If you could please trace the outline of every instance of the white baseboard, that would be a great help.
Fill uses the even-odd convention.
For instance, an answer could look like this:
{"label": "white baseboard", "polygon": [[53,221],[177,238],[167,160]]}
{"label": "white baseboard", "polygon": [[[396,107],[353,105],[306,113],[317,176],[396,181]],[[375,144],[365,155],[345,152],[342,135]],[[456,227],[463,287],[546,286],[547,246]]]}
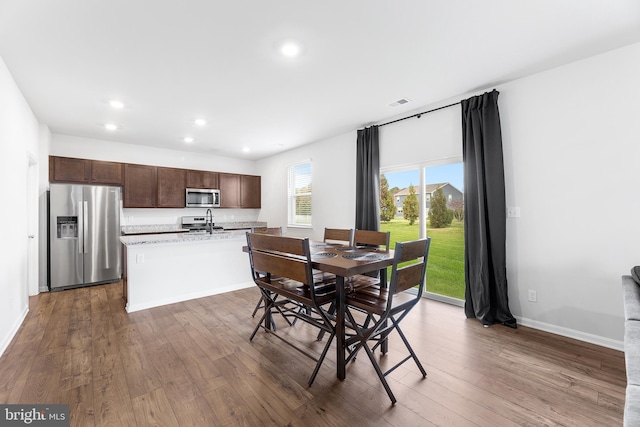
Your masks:
{"label": "white baseboard", "polygon": [[514,316],[516,319],[518,324],[524,326],[567,337],[620,351],[624,351],[624,342],[592,334],[542,322],[530,319]]}
{"label": "white baseboard", "polygon": [[[605,347],[620,351],[624,351],[624,342],[567,328],[517,316],[513,316],[516,318],[517,324],[535,329],[578,340]],[[424,297],[464,308],[464,301],[431,293],[425,292]]]}
{"label": "white baseboard", "polygon": [[21,315],[13,326],[8,335],[0,345],[0,357],[1,357],[17,333],[20,327],[24,321],[29,311],[28,304],[24,309],[23,313]]}

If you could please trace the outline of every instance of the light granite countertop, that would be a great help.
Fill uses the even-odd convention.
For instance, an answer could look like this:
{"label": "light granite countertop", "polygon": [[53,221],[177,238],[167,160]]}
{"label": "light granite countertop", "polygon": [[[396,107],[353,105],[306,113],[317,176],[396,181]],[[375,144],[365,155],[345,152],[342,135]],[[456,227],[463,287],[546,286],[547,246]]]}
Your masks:
{"label": "light granite countertop", "polygon": [[183,228],[179,225],[173,224],[154,224],[152,225],[136,225],[122,226],[121,229],[122,234],[127,235],[144,234],[167,233],[175,233],[189,231]]}
{"label": "light granite countertop", "polygon": [[126,246],[155,244],[178,243],[188,243],[195,242],[212,241],[224,239],[234,239],[245,236],[246,231],[242,230],[231,230],[227,231],[216,231],[211,234],[207,233],[173,233],[151,234],[143,234],[120,236],[120,242]]}
{"label": "light granite countertop", "polygon": [[[176,224],[153,224],[151,225],[130,225],[121,227],[121,231],[123,235],[153,234],[160,233],[179,233],[189,231]],[[267,222],[250,221],[252,222],[228,222],[224,223],[216,222],[215,225],[223,227],[224,230],[242,230],[249,229],[253,227],[267,227]]]}

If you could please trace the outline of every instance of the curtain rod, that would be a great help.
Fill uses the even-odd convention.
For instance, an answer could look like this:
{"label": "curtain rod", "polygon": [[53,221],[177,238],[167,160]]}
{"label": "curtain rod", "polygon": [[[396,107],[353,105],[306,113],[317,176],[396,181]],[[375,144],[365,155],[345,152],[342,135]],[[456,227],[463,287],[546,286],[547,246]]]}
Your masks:
{"label": "curtain rod", "polygon": [[420,118],[423,114],[427,114],[433,112],[450,107],[457,105],[461,103],[461,101],[458,101],[458,102],[447,105],[430,110],[420,113],[415,114],[410,116],[398,119],[385,123],[376,126],[380,127],[395,123],[401,121],[415,117],[416,117]]}

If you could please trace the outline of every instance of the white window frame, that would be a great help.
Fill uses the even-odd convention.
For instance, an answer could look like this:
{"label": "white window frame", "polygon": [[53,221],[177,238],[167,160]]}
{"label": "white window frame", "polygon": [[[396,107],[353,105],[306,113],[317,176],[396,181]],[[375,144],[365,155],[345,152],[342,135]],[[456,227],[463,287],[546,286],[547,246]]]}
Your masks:
{"label": "white window frame", "polygon": [[[312,165],[311,158],[288,166],[287,171],[287,199],[288,197],[287,219],[288,227],[311,228],[312,226],[312,218],[313,206],[311,206],[311,214],[308,222],[299,222],[295,210],[297,197],[303,196],[312,198]],[[310,186],[311,191],[297,195],[295,190],[297,181],[301,179],[303,183]],[[309,165],[309,172],[308,176],[300,175],[296,174],[296,168],[303,165]]]}

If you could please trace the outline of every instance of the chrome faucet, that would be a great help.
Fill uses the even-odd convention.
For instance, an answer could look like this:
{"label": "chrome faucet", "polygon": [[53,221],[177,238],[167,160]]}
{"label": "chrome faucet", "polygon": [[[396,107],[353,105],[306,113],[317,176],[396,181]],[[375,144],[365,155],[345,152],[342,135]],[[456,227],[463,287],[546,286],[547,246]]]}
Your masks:
{"label": "chrome faucet", "polygon": [[208,228],[208,232],[211,234],[213,234],[213,217],[211,209],[207,209],[206,214],[206,227]]}

